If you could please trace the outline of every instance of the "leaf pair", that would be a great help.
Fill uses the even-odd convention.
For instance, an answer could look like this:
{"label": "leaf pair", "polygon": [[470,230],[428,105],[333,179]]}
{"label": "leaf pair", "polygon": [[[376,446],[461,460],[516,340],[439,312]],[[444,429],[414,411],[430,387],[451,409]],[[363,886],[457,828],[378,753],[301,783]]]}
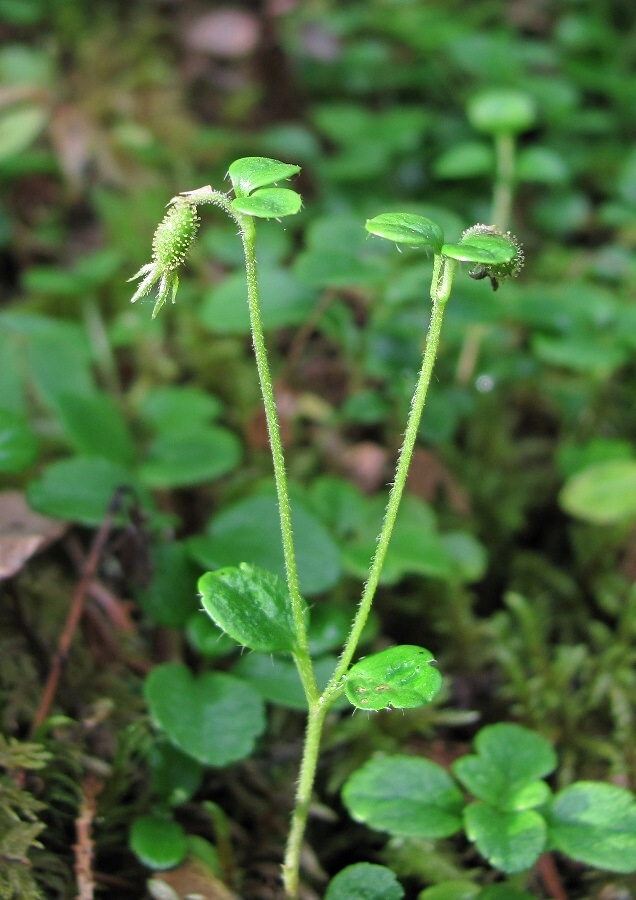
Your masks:
{"label": "leaf pair", "polygon": [[[221,569],[203,574],[198,584],[204,609],[222,630],[243,646],[262,653],[294,652],[298,644],[286,586],[282,579],[270,572],[243,563],[239,566]],[[400,708],[414,708],[430,702],[440,690],[442,678],[438,671],[430,666],[434,655],[422,648],[408,645],[390,648],[359,661],[348,672],[344,686],[345,695],[353,705],[360,709],[377,710],[389,707]]]}
{"label": "leaf pair", "polygon": [[234,161],[228,171],[236,196],[231,202],[232,208],[239,213],[262,218],[278,218],[295,214],[300,210],[302,202],[300,195],[289,189],[275,187],[271,188],[266,186],[291,177],[301,171],[299,166],[261,157],[248,157]]}
{"label": "leaf pair", "polygon": [[378,216],[366,222],[366,229],[371,233],[385,239],[415,247],[430,249],[437,256],[442,256],[462,262],[471,262],[484,267],[483,276],[473,272],[473,277],[488,277],[500,279],[516,275],[523,263],[523,254],[517,241],[508,231],[505,235],[493,226],[477,225],[465,231],[458,243],[445,243],[442,229],[434,221],[418,215],[406,213],[387,213]]}

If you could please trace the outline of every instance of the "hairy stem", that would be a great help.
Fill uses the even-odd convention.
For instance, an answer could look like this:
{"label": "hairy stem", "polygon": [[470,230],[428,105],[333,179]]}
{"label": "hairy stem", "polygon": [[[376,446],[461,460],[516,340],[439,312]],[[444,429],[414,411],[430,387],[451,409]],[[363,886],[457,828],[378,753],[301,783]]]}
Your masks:
{"label": "hairy stem", "polygon": [[300,862],[302,846],[313,789],[319,754],[322,729],[328,706],[318,703],[310,706],[305,733],[305,738],[294,807],[291,820],[290,832],[288,837],[283,868],[283,880],[285,895],[290,900],[296,900],[298,895]]}
{"label": "hairy stem", "polygon": [[241,229],[247,278],[248,303],[254,351],[261,390],[272,457],[280,520],[285,569],[296,638],[296,647],[294,659],[310,707],[318,703],[318,691],[309,652],[303,600],[300,592],[292,533],[291,510],[283,452],[272,381],[267,356],[259,305],[255,250],[255,229],[252,217],[233,213]]}
{"label": "hairy stem", "polygon": [[455,260],[436,256],[431,287],[432,310],[421,368],[412,401],[402,446],[399,455],[393,484],[391,489],[383,523],[365,587],[348,637],[337,667],[323,695],[323,702],[328,703],[332,701],[340,681],[350,665],[366,623],[380,578],[404,489],[437,352],[445,305],[449,296],[456,264]]}

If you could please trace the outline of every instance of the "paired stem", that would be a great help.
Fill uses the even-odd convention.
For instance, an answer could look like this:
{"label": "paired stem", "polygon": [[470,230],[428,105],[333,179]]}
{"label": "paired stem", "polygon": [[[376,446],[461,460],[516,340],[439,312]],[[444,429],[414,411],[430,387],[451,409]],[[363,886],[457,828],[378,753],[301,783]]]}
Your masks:
{"label": "paired stem", "polygon": [[302,759],[283,868],[284,895],[292,900],[298,897],[301,852],[316,774],[323,724],[329,707],[342,690],[342,682],[354,656],[378,586],[405,485],[437,352],[444,310],[449,296],[456,265],[455,260],[436,255],[430,292],[432,309],[421,369],[415,390],[382,527],[366,584],[344,648],[333,675],[323,694],[319,694],[309,651],[303,599],[300,591],[292,532],[291,510],[281,437],[259,306],[254,224],[251,216],[236,213],[224,195],[209,189],[199,191],[195,202],[210,202],[223,208],[238,224],[243,245],[247,279],[248,304],[255,357],[264,407],[277,493],[286,576],[296,637],[294,659],[308,704],[308,714]]}

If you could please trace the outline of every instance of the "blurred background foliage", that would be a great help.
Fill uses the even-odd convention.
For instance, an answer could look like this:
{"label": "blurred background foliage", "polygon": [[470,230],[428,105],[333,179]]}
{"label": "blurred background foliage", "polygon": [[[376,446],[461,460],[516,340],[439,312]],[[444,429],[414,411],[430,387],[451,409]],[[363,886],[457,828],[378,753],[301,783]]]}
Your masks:
{"label": "blurred background foliage", "polygon": [[[628,0],[511,0],[505,3],[423,0],[272,0],[218,3],[193,0],[0,0],[0,467],[5,485],[39,513],[71,523],[82,545],[100,520],[114,488],[124,482],[134,489],[145,523],[135,531],[135,571],[114,550],[100,574],[112,593],[138,601],[128,631],[113,638],[124,648],[102,673],[94,642],[86,639],[70,665],[58,703],[73,721],[108,696],[99,752],[82,723],[56,738],[54,772],[39,800],[64,797],[63,811],[47,817],[39,884],[63,884],[73,778],[85,753],[109,759],[97,861],[105,872],[125,840],[125,803],[142,815],[152,793],[146,775],[149,735],[139,683],[152,663],[178,657],[200,670],[234,664],[237,654],[198,618],[195,580],[204,569],[242,560],[281,570],[266,442],[250,345],[239,241],[219,213],[208,211],[175,305],[151,322],[151,300],[131,306],[127,278],[149,259],[151,236],[171,196],[209,183],[222,188],[231,160],[261,154],[300,164],[304,209],[295,219],[259,225],[258,250],[265,320],[295,503],[303,588],[315,600],[317,655],[334,652],[359,592],[408,408],[428,321],[429,260],[365,236],[365,217],[402,209],[432,217],[452,241],[474,222],[490,222],[500,162],[497,141],[471,121],[471,104],[483,91],[518,91],[535,111],[532,123],[517,136],[510,226],[524,244],[527,263],[519,279],[492,292],[488,283],[457,276],[410,484],[368,641],[421,643],[435,651],[447,683],[437,708],[409,716],[334,720],[327,741],[333,767],[323,786],[329,801],[350,770],[373,750],[429,740],[434,726],[449,746],[471,735],[471,723],[513,719],[539,729],[558,745],[563,784],[575,777],[609,778],[636,788],[634,603],[636,492],[636,302],[636,14]],[[67,554],[57,544],[35,559],[8,568],[11,601],[3,612],[3,731],[24,738],[73,578]],[[301,732],[296,688],[280,697],[275,686],[267,759]],[[259,811],[242,809],[244,771],[223,788],[212,774],[205,796],[225,799],[230,817],[258,831]],[[244,897],[255,896],[266,876],[245,860]],[[244,660],[236,675],[259,685],[263,672]],[[329,870],[345,851],[329,844],[321,861]],[[278,778],[293,790],[293,766]],[[138,878],[131,856],[124,877]]]}

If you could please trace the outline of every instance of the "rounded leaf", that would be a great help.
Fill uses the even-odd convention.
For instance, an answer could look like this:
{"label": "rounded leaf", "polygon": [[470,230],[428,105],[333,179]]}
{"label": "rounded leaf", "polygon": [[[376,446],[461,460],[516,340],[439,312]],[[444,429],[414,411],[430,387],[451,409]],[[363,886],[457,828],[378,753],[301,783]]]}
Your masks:
{"label": "rounded leaf", "polygon": [[563,487],[559,496],[560,505],[566,512],[595,524],[603,525],[630,521],[636,518],[636,461],[624,459],[604,462],[587,467],[570,478]]}
{"label": "rounded leaf", "polygon": [[538,805],[546,800],[545,791],[536,787],[537,780],[551,773],[556,767],[556,756],[550,744],[538,734],[516,724],[500,723],[482,728],[475,739],[476,755],[468,755],[456,760],[452,767],[455,774],[465,787],[476,797],[502,809],[519,809],[527,805]]}
{"label": "rounded leaf", "polygon": [[420,247],[429,247],[436,254],[440,253],[443,241],[443,233],[439,225],[429,219],[418,215],[406,213],[387,213],[375,217],[367,221],[365,225],[366,230],[375,235],[395,242]]}
{"label": "rounded leaf", "polygon": [[140,477],[148,487],[157,488],[181,487],[199,484],[216,479],[235,468],[239,463],[241,456],[241,445],[238,439],[233,433],[222,427],[211,425],[195,424],[190,428],[183,421],[179,430],[162,432],[152,441],[147,458],[140,468]]}
{"label": "rounded leaf", "polygon": [[400,755],[373,758],[350,776],[343,788],[342,799],[351,816],[357,821],[397,837],[415,837],[434,839],[450,836],[462,827],[461,812],[464,804],[462,795],[449,774],[440,766],[426,759]]}
{"label": "rounded leaf", "polygon": [[477,130],[491,134],[516,134],[526,131],[535,124],[537,116],[536,105],[532,97],[525,93],[514,90],[488,90],[478,94],[469,101],[467,109],[467,116],[472,126]]}
{"label": "rounded leaf", "polygon": [[534,809],[521,812],[508,812],[502,811],[485,803],[477,802],[467,806],[464,812],[465,827],[468,838],[473,841],[481,854],[494,867],[505,873],[510,874],[527,870],[534,864],[546,846],[547,830],[545,820]]}
{"label": "rounded leaf", "polygon": [[551,845],[572,858],[583,863],[613,872],[628,874],[636,871],[636,799],[629,791],[610,784],[594,782],[576,782],[563,790],[556,795],[549,810],[548,817]]}
{"label": "rounded leaf", "polygon": [[284,163],[273,159],[261,157],[248,157],[237,160],[231,164],[228,171],[236,196],[246,196],[257,188],[269,185],[287,179],[300,172],[300,166]]}
{"label": "rounded leaf", "polygon": [[130,848],[137,857],[145,866],[158,871],[173,868],[185,857],[187,850],[187,841],[182,827],[168,816],[150,815],[133,819],[129,840]]}
{"label": "rounded leaf", "polygon": [[203,608],[218,626],[240,644],[253,650],[262,652],[293,651],[296,645],[296,637],[289,596],[285,582],[275,574],[242,562],[238,567],[229,567],[206,573],[199,579],[198,588],[201,595]]}
{"label": "rounded leaf", "polygon": [[346,867],[330,881],[325,894],[325,900],[401,900],[404,896],[404,892],[392,871],[384,866],[368,863],[357,863]]}
{"label": "rounded leaf", "polygon": [[280,218],[298,213],[302,205],[302,197],[293,190],[282,188],[265,188],[256,191],[251,195],[238,197],[231,201],[231,205],[237,212],[262,218]]}
{"label": "rounded leaf", "polygon": [[265,729],[264,703],[251,687],[235,677],[223,673],[207,672],[196,679],[186,666],[175,664],[164,664],[157,667],[149,674],[144,683],[144,694],[153,723],[164,731],[169,740],[185,753],[205,765],[221,767],[245,758],[253,751],[256,739]]}
{"label": "rounded leaf", "polygon": [[369,710],[379,710],[390,706],[396,708],[415,708],[430,702],[438,693],[442,684],[442,677],[438,670],[429,666],[434,659],[432,654],[424,648],[408,645],[400,645],[380,652],[361,660],[353,666],[346,675],[345,692],[348,699],[356,707]]}
{"label": "rounded leaf", "polygon": [[[247,562],[285,577],[285,572],[278,507],[275,495],[269,492],[247,497],[224,509],[210,521],[206,535],[193,538],[188,542],[191,554],[200,565],[210,569]],[[292,528],[296,545],[298,573],[302,592],[306,595],[325,592],[337,582],[341,573],[339,550],[326,530],[311,512],[300,502],[292,500]]]}

